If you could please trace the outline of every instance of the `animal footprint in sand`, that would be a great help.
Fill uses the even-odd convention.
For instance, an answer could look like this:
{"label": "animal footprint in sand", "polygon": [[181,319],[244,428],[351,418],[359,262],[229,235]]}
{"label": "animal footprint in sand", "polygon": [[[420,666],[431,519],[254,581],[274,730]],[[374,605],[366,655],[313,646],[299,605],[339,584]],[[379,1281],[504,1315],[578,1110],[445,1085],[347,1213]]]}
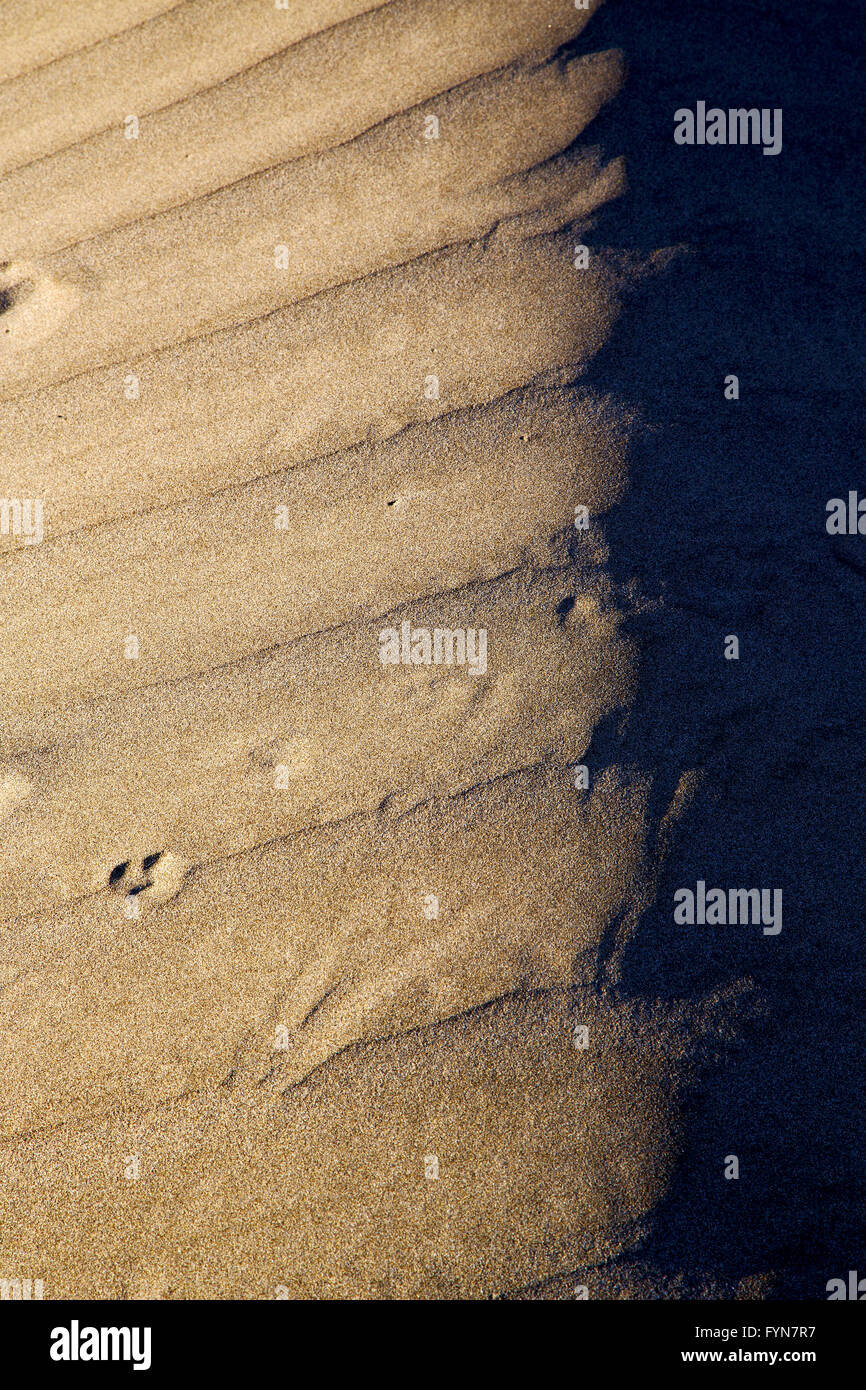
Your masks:
{"label": "animal footprint in sand", "polygon": [[[131,861],[124,861],[116,865],[109,874],[108,885],[112,892],[124,898],[126,904],[133,902],[150,907],[157,907],[168,901],[178,893],[190,869],[189,861],[180,856],[159,851],[146,855],[136,864]],[[138,916],[138,905],[136,911],[128,915]]]}

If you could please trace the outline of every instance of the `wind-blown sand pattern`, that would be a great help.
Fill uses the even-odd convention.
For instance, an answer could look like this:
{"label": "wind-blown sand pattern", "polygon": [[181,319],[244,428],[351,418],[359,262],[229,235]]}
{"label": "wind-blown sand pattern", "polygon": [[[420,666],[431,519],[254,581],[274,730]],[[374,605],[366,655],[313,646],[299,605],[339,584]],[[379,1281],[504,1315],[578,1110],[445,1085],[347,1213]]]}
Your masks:
{"label": "wind-blown sand pattern", "polygon": [[[43,501],[43,540],[7,524],[0,539],[0,862],[1,1265],[61,1298],[491,1298],[598,1267],[638,1247],[666,1195],[680,1151],[680,1106],[708,1032],[728,1040],[750,1007],[740,985],[689,1007],[630,999],[617,990],[622,955],[656,890],[667,846],[701,779],[685,762],[657,778],[620,745],[642,676],[626,618],[642,611],[638,585],[614,579],[604,520],[627,494],[629,443],[641,426],[630,403],[586,376],[640,286],[662,276],[677,252],[608,245],[601,216],[626,190],[625,163],[594,131],[628,87],[624,55],[593,43],[593,14],[557,0],[306,0],[283,11],[252,0],[34,5],[11,0],[0,46],[0,416],[4,497]],[[485,665],[381,662],[383,631],[485,631]]]}

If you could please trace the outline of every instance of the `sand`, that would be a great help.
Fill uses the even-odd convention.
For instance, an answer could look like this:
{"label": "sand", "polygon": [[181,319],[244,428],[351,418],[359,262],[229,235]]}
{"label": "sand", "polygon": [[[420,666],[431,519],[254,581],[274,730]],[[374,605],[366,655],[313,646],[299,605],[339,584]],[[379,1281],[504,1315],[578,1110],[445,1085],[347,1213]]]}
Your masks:
{"label": "sand", "polygon": [[[594,141],[595,123],[627,81],[623,55],[594,45],[591,6],[494,0],[320,0],[280,10],[256,3],[99,3],[42,8],[15,2],[3,7],[0,405],[5,497],[42,502],[44,538],[3,528],[0,874],[1,1273],[43,1279],[48,1297],[485,1299],[543,1285],[636,1248],[667,1192],[680,1150],[680,1110],[702,1020],[616,995],[617,963],[656,887],[665,849],[696,784],[687,765],[659,782],[616,749],[641,681],[636,649],[623,624],[630,598],[612,576],[604,521],[627,493],[633,406],[585,373],[609,341],[634,288],[668,264],[663,247],[626,254],[596,236],[600,215],[627,187],[623,160]],[[486,665],[381,662],[383,631],[484,631]]]}

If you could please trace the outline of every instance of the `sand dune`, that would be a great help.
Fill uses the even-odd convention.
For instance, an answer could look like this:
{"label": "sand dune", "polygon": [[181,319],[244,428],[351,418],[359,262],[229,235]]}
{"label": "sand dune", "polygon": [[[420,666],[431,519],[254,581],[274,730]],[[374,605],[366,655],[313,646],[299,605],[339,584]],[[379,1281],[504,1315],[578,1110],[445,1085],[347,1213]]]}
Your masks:
{"label": "sand dune", "polygon": [[[16,81],[7,81],[0,94],[0,111],[5,129],[0,144],[0,168],[5,172],[64,149],[125,120],[130,113],[140,117],[180,102],[225,81],[305,38],[377,8],[382,0],[297,0],[283,9],[249,0],[189,0],[179,4],[123,4],[121,32],[98,36],[85,46],[83,6],[75,6],[76,50],[23,73]],[[105,15],[110,6],[89,6]],[[63,6],[69,23],[71,5]]]}
{"label": "sand dune", "polygon": [[[6,641],[0,648],[0,676],[5,712],[3,750],[11,754],[32,742],[33,716],[226,664],[264,649],[416,599],[503,574],[530,560],[544,567],[557,551],[550,538],[570,530],[577,498],[596,517],[617,500],[625,484],[626,421],[612,405],[575,388],[529,386],[481,407],[445,414],[438,420],[406,428],[381,443],[367,443],[170,509],[158,507],[127,520],[92,526],[18,550],[4,559],[0,611]],[[590,532],[581,543],[580,560],[592,567],[600,546]],[[123,641],[129,629],[140,637],[138,660],[125,660]],[[346,583],[345,553],[354,555],[352,582]],[[19,654],[23,644],[34,659],[22,667]],[[63,616],[75,608],[75,624]]]}
{"label": "sand dune", "polygon": [[[77,295],[62,343],[34,344],[32,331],[13,327],[2,346],[0,381],[4,393],[66,377],[261,317],[294,302],[454,242],[466,242],[486,234],[504,220],[543,206],[563,206],[570,220],[590,213],[623,186],[619,166],[603,169],[596,160],[562,161],[557,167],[534,170],[569,146],[611,91],[622,65],[616,54],[535,70],[511,72],[469,85],[384,124],[366,136],[312,160],[294,162],[149,221],[144,229],[137,223],[44,260],[32,277]],[[524,124],[516,150],[511,122],[515,106],[545,111],[544,123]],[[423,140],[427,113],[442,123],[438,141]],[[149,305],[149,324],[141,323],[141,303]],[[277,266],[279,246],[285,246],[285,266]],[[470,142],[474,153],[471,166],[464,157]],[[238,230],[227,240],[227,224]]]}
{"label": "sand dune", "polygon": [[[11,1211],[4,1221],[4,1253],[20,1270],[52,1269],[57,1296],[139,1297],[320,1298],[436,1298],[489,1296],[590,1259],[602,1260],[635,1239],[647,1212],[665,1190],[673,1155],[668,1057],[642,1047],[633,1021],[620,1012],[598,1011],[591,999],[550,991],[538,997],[522,996],[420,1033],[404,1034],[366,1049],[362,1066],[350,1052],[285,1097],[279,1114],[217,1092],[185,1097],[147,1112],[56,1131],[3,1146]],[[575,1003],[597,1038],[595,1054],[576,1052],[570,1040]],[[424,1182],[425,1156],[439,1159],[439,1179]],[[128,1158],[138,1156],[140,1179],[124,1180]]]}
{"label": "sand dune", "polygon": [[[618,52],[567,50],[597,8],[484,0],[333,0],[277,7],[195,3],[74,6],[33,23],[30,6],[8,5],[0,98],[2,160],[0,426],[4,439],[0,784],[0,1011],[3,1265],[65,1297],[472,1298],[502,1294],[633,1246],[664,1193],[677,1154],[679,1093],[690,1064],[685,1030],[616,1002],[606,988],[608,962],[653,892],[660,848],[686,801],[608,751],[608,731],[628,714],[638,676],[601,522],[626,493],[631,408],[580,380],[609,337],[635,278],[658,263],[596,244],[597,215],[626,187],[621,159],[593,144],[593,123],[625,81]],[[431,656],[435,631],[475,643],[484,635],[484,662]],[[40,501],[44,537],[21,528],[10,499]],[[392,630],[403,659],[381,659]]]}
{"label": "sand dune", "polygon": [[[578,275],[572,270],[572,236],[543,236],[519,223],[490,242],[464,244],[325,293],[259,320],[118,367],[100,369],[0,406],[0,423],[10,460],[8,494],[43,498],[50,535],[213,491],[372,438],[385,438],[414,423],[496,398],[554,367],[579,365],[599,349],[616,313],[616,276],[603,262]],[[127,400],[124,385],[130,372],[138,380],[139,397]],[[514,318],[514,295],[526,299],[525,315]]]}
{"label": "sand dune", "polygon": [[[11,1018],[2,1042],[4,1072],[11,1081],[3,1107],[2,1131],[11,1133],[112,1111],[117,1104],[154,1104],[191,1087],[230,1082],[233,1089],[280,1092],[351,1044],[432,1023],[515,992],[566,986],[574,978],[591,983],[603,933],[635,892],[642,870],[645,787],[624,785],[613,772],[603,776],[593,794],[580,796],[565,770],[538,769],[497,778],[466,793],[428,801],[412,810],[322,826],[196,871],[187,882],[167,880],[174,899],[163,906],[158,864],[134,925],[124,916],[122,896],[106,891],[86,902],[15,924],[3,941],[4,1003]],[[54,1041],[48,1057],[39,1043],[48,1032]],[[26,949],[28,970],[13,977]]]}
{"label": "sand dune", "polygon": [[[587,748],[593,727],[625,699],[629,684],[628,646],[617,641],[617,618],[591,590],[581,595],[564,622],[556,609],[574,595],[569,572],[516,572],[504,580],[456,591],[447,598],[447,625],[442,619],[442,601],[422,600],[359,627],[333,629],[193,679],[146,687],[138,693],[28,723],[38,747],[7,765],[33,789],[3,823],[5,865],[2,904],[11,913],[101,887],[118,861],[170,849],[198,861],[224,855],[307,826],[374,809],[390,795],[406,806],[436,791],[459,789],[549,757],[576,762]],[[415,628],[487,631],[487,674],[472,675],[465,666],[382,666],[379,633],[406,621]],[[288,767],[288,786],[275,788],[275,768]]]}
{"label": "sand dune", "polygon": [[46,7],[33,0],[8,0],[3,9],[3,44],[0,80],[8,80],[109,38],[178,6],[178,0],[103,0],[96,5],[87,0],[70,0],[62,6]]}
{"label": "sand dune", "polygon": [[373,7],[351,24],[340,25],[285,51],[214,88],[139,120],[138,139],[128,139],[122,124],[11,173],[3,183],[8,209],[0,255],[18,254],[23,243],[40,254],[191,200],[266,169],[346,143],[391,116],[469,80],[532,54],[551,53],[581,30],[591,15],[551,0],[526,8],[501,0],[394,0],[386,6]]}

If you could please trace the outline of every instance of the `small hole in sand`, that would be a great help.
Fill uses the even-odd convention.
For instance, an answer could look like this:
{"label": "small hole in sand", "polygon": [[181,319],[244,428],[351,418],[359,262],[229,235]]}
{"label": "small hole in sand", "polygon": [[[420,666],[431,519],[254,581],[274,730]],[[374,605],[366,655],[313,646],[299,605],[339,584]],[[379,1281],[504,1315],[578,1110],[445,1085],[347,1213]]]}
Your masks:
{"label": "small hole in sand", "polygon": [[572,594],[560,601],[556,608],[556,614],[561,625],[565,619],[575,606],[576,598]]}
{"label": "small hole in sand", "polygon": [[129,860],[117,865],[111,870],[108,881],[109,886],[113,886],[121,880],[129,866]]}

